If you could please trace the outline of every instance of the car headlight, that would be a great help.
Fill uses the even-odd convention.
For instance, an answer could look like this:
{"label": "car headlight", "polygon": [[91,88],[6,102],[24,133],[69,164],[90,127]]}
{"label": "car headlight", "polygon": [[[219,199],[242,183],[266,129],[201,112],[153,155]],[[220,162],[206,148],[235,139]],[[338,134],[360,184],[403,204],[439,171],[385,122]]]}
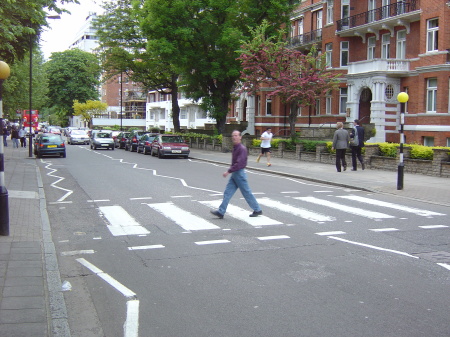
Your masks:
{"label": "car headlight", "polygon": [[164,146],[163,149],[166,150],[171,150],[171,147]]}
{"label": "car headlight", "polygon": [[184,151],[188,151],[189,149],[189,147],[182,147],[181,150]]}

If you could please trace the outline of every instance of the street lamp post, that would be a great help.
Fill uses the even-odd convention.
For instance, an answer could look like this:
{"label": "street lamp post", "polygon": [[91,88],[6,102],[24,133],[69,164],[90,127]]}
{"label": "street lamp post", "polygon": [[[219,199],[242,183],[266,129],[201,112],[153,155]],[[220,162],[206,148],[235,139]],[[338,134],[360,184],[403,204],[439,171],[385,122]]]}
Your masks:
{"label": "street lamp post", "polygon": [[409,98],[408,94],[405,92],[401,92],[397,95],[397,99],[400,103],[400,149],[398,169],[397,186],[397,190],[401,190],[403,189],[404,177],[404,160],[403,155],[404,133],[404,123],[405,105]]}
{"label": "street lamp post", "polygon": [[8,65],[4,62],[0,60],[0,133],[1,137],[0,146],[0,236],[9,236],[9,214],[8,193],[5,182],[4,173],[4,155],[3,132],[3,108],[2,95],[3,81],[9,77],[10,73],[10,69]]}

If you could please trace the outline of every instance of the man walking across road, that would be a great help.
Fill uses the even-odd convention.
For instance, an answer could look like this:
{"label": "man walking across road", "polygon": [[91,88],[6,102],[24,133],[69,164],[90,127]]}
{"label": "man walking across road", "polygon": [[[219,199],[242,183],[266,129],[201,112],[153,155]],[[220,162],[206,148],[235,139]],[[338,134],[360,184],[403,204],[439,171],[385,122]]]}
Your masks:
{"label": "man walking across road", "polygon": [[271,132],[271,128],[267,128],[263,133],[260,138],[261,140],[261,152],[257,158],[255,162],[259,162],[261,157],[265,155],[267,158],[267,166],[271,166],[270,160],[271,158],[271,142],[273,135]]}
{"label": "man walking across road", "polygon": [[239,188],[243,196],[250,207],[254,211],[248,216],[252,217],[256,217],[262,214],[262,211],[248,184],[245,168],[247,165],[247,149],[241,142],[242,137],[240,131],[234,130],[231,135],[233,144],[232,161],[230,168],[225,172],[223,173],[223,177],[227,177],[230,173],[231,176],[225,189],[222,203],[217,211],[211,211],[211,213],[221,219],[223,218],[230,200],[238,188]]}
{"label": "man walking across road", "polygon": [[25,127],[23,127],[18,131],[19,135],[21,147],[26,147],[26,134]]}
{"label": "man walking across road", "polygon": [[354,121],[354,126],[351,136],[350,134],[351,142],[350,140],[352,155],[352,171],[356,171],[357,169],[357,157],[361,165],[363,171],[365,167],[365,166],[361,152],[362,147],[364,147],[364,128],[360,126],[360,122],[357,118]]}
{"label": "man walking across road", "polygon": [[343,129],[343,122],[337,122],[337,129],[334,134],[332,148],[334,150],[336,150],[336,166],[337,172],[341,172],[341,161],[342,165],[344,171],[346,171],[347,165],[345,157],[350,138],[347,130]]}

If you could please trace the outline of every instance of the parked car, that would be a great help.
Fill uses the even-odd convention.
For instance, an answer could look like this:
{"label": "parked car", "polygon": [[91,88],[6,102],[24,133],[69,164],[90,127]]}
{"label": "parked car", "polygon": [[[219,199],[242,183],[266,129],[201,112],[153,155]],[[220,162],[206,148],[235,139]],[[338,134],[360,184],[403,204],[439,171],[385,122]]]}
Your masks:
{"label": "parked car", "polygon": [[41,158],[42,156],[53,155],[57,155],[66,158],[66,149],[64,140],[61,135],[49,133],[42,133],[37,135],[34,141],[34,154],[37,158]]}
{"label": "parked car", "polygon": [[86,131],[82,130],[71,130],[71,131],[67,139],[68,143],[69,144],[73,145],[74,144],[89,144],[90,139]]}
{"label": "parked car", "polygon": [[148,134],[151,132],[147,131],[133,130],[135,131],[131,131],[131,132],[127,138],[125,145],[125,149],[126,151],[130,151],[132,152],[137,151],[138,142],[141,137],[146,134]]}
{"label": "parked car", "polygon": [[121,149],[125,148],[125,144],[128,136],[130,133],[131,132],[122,132],[120,133],[119,133],[117,137],[116,137],[114,141],[115,145],[115,147]]}
{"label": "parked car", "polygon": [[152,142],[158,134],[156,133],[149,133],[144,135],[139,139],[137,149],[137,153],[141,153],[141,151],[144,155],[152,153],[151,152]]}
{"label": "parked car", "polygon": [[95,130],[94,132],[93,130],[90,140],[90,148],[94,150],[98,148],[104,148],[113,150],[115,149],[111,131],[107,130]]}
{"label": "parked car", "polygon": [[190,151],[188,144],[184,140],[182,136],[169,134],[158,134],[155,138],[152,143],[152,147],[151,154],[153,156],[157,155],[159,158],[163,158],[167,156],[182,156],[188,158]]}

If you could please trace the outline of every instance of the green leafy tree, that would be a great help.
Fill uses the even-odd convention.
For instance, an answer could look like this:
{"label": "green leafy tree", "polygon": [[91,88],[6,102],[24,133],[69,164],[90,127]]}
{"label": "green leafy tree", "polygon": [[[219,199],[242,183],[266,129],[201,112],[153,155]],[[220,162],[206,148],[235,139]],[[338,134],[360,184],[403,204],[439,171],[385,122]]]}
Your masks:
{"label": "green leafy tree", "polygon": [[[133,0],[120,0],[115,2],[105,3],[104,7],[105,11],[103,15],[99,16],[94,24],[100,44],[100,53],[102,62],[102,66],[106,73],[105,80],[109,79],[114,76],[124,73],[136,83],[140,83],[145,90],[154,90],[164,93],[170,93],[172,97],[172,115],[174,126],[174,131],[178,133],[180,129],[179,114],[180,110],[178,102],[178,75],[173,69],[170,63],[161,57],[158,44],[153,43],[145,38],[140,28],[138,11],[134,10],[132,4]],[[152,47],[146,48],[150,43]]]}
{"label": "green leafy tree", "polygon": [[87,100],[85,103],[80,103],[76,100],[74,100],[73,108],[75,116],[81,116],[82,120],[91,128],[91,124],[92,118],[99,117],[107,111],[107,104],[100,101]]}
{"label": "green leafy tree", "polygon": [[[11,75],[4,83],[4,113],[7,118],[12,119],[16,118],[16,111],[29,110],[29,80],[30,72],[29,57],[25,57],[22,61],[17,61],[12,64],[11,69]],[[40,110],[46,106],[47,100],[48,85],[46,73],[43,66],[44,62],[42,53],[38,50],[33,50],[32,83],[32,110]]]}
{"label": "green leafy tree", "polygon": [[98,100],[99,96],[99,89],[101,70],[97,57],[93,54],[76,49],[56,53],[52,53],[50,60],[45,64],[49,86],[49,91],[48,95],[50,108],[54,106],[65,113],[66,120],[73,115],[73,102],[76,100],[84,102],[88,100]]}
{"label": "green leafy tree", "polygon": [[182,89],[186,92],[188,97],[202,102],[202,107],[216,120],[219,133],[223,133],[232,93],[236,82],[240,76],[241,67],[236,52],[242,41],[250,37],[250,28],[260,25],[263,19],[267,19],[275,28],[283,24],[288,24],[291,7],[290,1],[282,0],[237,0],[233,1],[213,0],[144,0],[142,7],[142,27],[146,38],[150,41],[149,46],[158,45],[159,55],[171,65],[181,76]]}
{"label": "green leafy tree", "polygon": [[36,45],[42,31],[43,27],[47,26],[46,20],[48,11],[52,11],[59,14],[65,11],[58,7],[58,3],[64,4],[73,2],[78,4],[77,0],[2,0],[0,3],[0,34],[1,38],[0,49],[0,59],[12,64],[15,60],[23,58],[26,52],[29,52],[30,47],[30,42]]}
{"label": "green leafy tree", "polygon": [[319,55],[314,47],[306,54],[289,47],[286,41],[282,38],[283,34],[278,35],[278,37],[267,37],[266,31],[271,27],[267,21],[252,30],[252,39],[242,45],[240,50],[241,54],[238,59],[241,61],[243,69],[241,75],[242,91],[255,95],[263,86],[269,97],[278,96],[283,103],[290,105],[289,121],[291,135],[295,135],[295,125],[297,118],[297,107],[313,106],[314,102],[328,91],[336,89],[339,82],[338,78],[340,75],[326,69],[325,55]]}

